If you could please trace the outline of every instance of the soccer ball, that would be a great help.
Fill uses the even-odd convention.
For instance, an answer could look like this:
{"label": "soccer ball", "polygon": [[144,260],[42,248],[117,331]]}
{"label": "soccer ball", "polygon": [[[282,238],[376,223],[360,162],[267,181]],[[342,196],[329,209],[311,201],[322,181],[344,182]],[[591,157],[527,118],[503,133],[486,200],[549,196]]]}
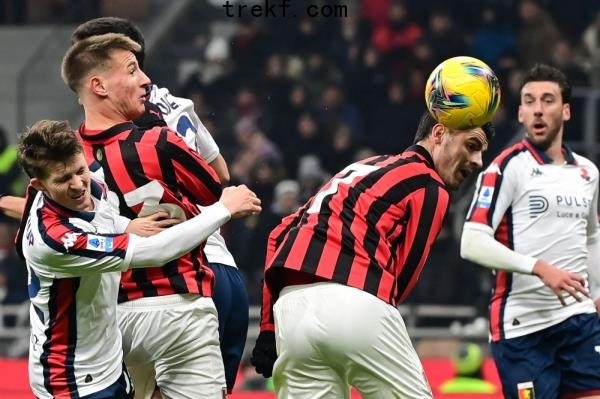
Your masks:
{"label": "soccer ball", "polygon": [[445,60],[434,69],[427,81],[425,91],[425,97],[427,108],[437,121],[449,128],[462,130],[482,126],[492,119],[500,103],[500,84],[494,72],[483,62],[473,57],[459,56]]}

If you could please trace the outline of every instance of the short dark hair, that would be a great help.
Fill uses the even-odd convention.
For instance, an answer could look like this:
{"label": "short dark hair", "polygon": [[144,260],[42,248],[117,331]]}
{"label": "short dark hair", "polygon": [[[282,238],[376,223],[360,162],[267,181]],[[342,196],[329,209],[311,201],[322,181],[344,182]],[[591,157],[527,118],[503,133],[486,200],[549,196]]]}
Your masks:
{"label": "short dark hair", "polygon": [[[426,111],[422,115],[419,122],[413,143],[415,144],[427,138],[431,132],[434,126],[438,123],[432,114]],[[495,130],[494,126],[490,121],[481,127],[489,142],[495,134]]]}
{"label": "short dark hair", "polygon": [[413,143],[417,143],[425,139],[431,132],[434,126],[438,123],[436,119],[426,110],[421,116],[413,142]]}
{"label": "short dark hair", "polygon": [[145,39],[140,29],[128,19],[116,17],[102,17],[90,20],[78,26],[72,34],[71,39],[72,44],[90,37],[110,33],[117,33],[125,35],[140,45],[141,47],[140,51],[136,52],[135,53],[140,68],[143,68],[145,56]]}
{"label": "short dark hair", "polygon": [[530,82],[538,82],[543,81],[554,82],[558,84],[560,88],[563,103],[570,103],[571,97],[571,87],[565,74],[555,67],[545,64],[538,63],[524,74],[519,91],[521,91],[525,85]]}
{"label": "short dark hair", "polygon": [[20,136],[17,151],[19,163],[29,176],[43,179],[48,176],[47,166],[49,162],[67,162],[75,156],[83,152],[83,146],[68,121],[40,120],[28,129]]}

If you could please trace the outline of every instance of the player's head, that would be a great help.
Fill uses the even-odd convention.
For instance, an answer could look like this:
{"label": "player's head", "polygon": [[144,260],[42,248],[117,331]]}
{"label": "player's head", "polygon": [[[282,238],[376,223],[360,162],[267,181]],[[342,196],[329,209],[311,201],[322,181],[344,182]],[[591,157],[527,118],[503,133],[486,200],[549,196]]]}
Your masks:
{"label": "player's head", "polygon": [[18,156],[19,162],[31,179],[32,186],[45,194],[59,204],[67,208],[79,211],[93,209],[90,194],[90,172],[87,165],[81,143],[67,121],[40,120],[20,136],[18,146]]}
{"label": "player's head", "polygon": [[146,100],[146,87],[150,84],[150,80],[139,67],[135,54],[141,50],[140,45],[122,34],[110,33],[102,35],[92,36],[77,42],[68,50],[62,61],[62,77],[66,84],[78,94],[86,112],[101,112],[113,115],[118,115],[121,120],[133,120],[143,113],[145,109],[144,104]]}
{"label": "player's head", "polygon": [[102,17],[90,20],[78,26],[72,34],[71,39],[72,44],[90,37],[110,33],[121,33],[140,45],[141,49],[139,51],[135,52],[140,68],[143,68],[145,56],[145,41],[142,33],[139,28],[130,21],[126,19],[117,17]]}
{"label": "player's head", "polygon": [[482,168],[482,154],[486,150],[494,132],[493,124],[489,123],[483,126],[464,130],[451,129],[437,122],[429,112],[425,112],[420,120],[415,137],[414,142],[424,146],[430,153],[434,162],[434,167],[447,186],[451,189],[456,190],[464,180],[474,172]]}
{"label": "player's head", "polygon": [[570,106],[571,88],[565,75],[555,67],[543,64],[537,64],[526,73],[521,84],[520,95],[521,101],[518,112],[518,120],[524,127],[528,137],[536,146],[545,151],[556,141],[562,141],[564,122],[570,119],[571,115]]}

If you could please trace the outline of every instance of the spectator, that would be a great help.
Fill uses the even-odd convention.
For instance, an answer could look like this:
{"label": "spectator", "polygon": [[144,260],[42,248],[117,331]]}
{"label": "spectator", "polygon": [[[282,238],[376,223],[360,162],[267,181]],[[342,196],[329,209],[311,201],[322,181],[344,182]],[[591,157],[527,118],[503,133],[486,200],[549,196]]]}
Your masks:
{"label": "spectator", "polygon": [[24,192],[25,186],[27,181],[20,167],[17,162],[17,155],[16,146],[9,143],[8,135],[5,129],[0,126],[0,180],[1,194],[8,194],[22,196]]}
{"label": "spectator", "polygon": [[331,151],[324,159],[326,168],[332,175],[340,171],[346,166],[352,162],[356,149],[355,139],[349,127],[342,122],[337,125],[334,130],[330,142]]}
{"label": "spectator", "polygon": [[245,84],[253,84],[260,75],[262,65],[266,57],[266,50],[268,47],[266,37],[259,26],[257,18],[249,16],[240,19],[239,29],[232,40],[231,54],[233,63],[235,67],[236,80]]}
{"label": "spectator", "polygon": [[440,62],[446,59],[463,53],[465,46],[465,35],[456,25],[453,18],[445,8],[438,8],[433,10],[429,18],[429,30],[426,36],[433,49],[434,63]]}
{"label": "spectator", "polygon": [[295,123],[295,126],[291,129],[283,148],[285,156],[286,167],[289,176],[293,177],[297,176],[298,163],[301,157],[308,154],[316,154],[320,159],[324,157],[327,151],[326,142],[323,136],[314,112],[306,111],[300,114]]}
{"label": "spectator", "polygon": [[372,146],[378,154],[390,154],[399,153],[412,144],[412,137],[399,133],[399,127],[403,127],[416,129],[418,121],[414,116],[419,114],[418,107],[407,101],[405,85],[399,80],[392,80],[387,87],[385,101],[378,106],[373,119],[369,126],[373,126],[368,138],[368,144]]}
{"label": "spectator", "polygon": [[315,194],[318,190],[327,180],[330,176],[322,167],[320,159],[316,156],[311,154],[312,155],[306,155],[300,158],[298,166],[298,181],[300,185],[300,201],[301,203],[306,201]]}
{"label": "spectator", "polygon": [[389,10],[389,17],[386,23],[375,26],[373,31],[372,42],[375,47],[381,52],[385,54],[395,53],[397,59],[409,54],[423,34],[422,28],[410,19],[406,1],[402,0],[392,0]]}
{"label": "spectator", "polygon": [[481,14],[481,25],[474,35],[472,46],[472,51],[474,56],[481,59],[489,65],[493,70],[497,70],[499,61],[503,55],[514,52],[516,41],[514,33],[510,30],[506,23],[498,18],[496,11],[492,6],[483,7]]}
{"label": "spectator", "polygon": [[282,180],[274,187],[273,194],[274,199],[270,207],[263,207],[263,211],[258,217],[256,226],[252,232],[252,241],[261,245],[249,245],[247,255],[242,257],[247,263],[247,267],[243,269],[248,272],[248,292],[251,303],[256,303],[260,302],[261,289],[261,281],[263,273],[263,266],[265,262],[266,246],[261,244],[266,243],[269,234],[273,228],[279,224],[282,218],[295,212],[299,208],[300,187],[297,181],[291,180]]}
{"label": "spectator", "polygon": [[519,11],[520,25],[518,39],[518,47],[519,55],[525,67],[531,67],[534,63],[549,62],[551,57],[551,47],[549,44],[554,43],[560,39],[560,33],[550,15],[544,10],[540,6],[537,0],[523,0],[519,7]]}
{"label": "spectator", "polygon": [[596,88],[600,88],[600,11],[598,11],[592,23],[587,27],[582,36],[583,46],[587,56],[587,68],[589,72],[592,86]]}
{"label": "spectator", "polygon": [[317,115],[320,125],[323,129],[324,134],[327,138],[332,137],[339,123],[343,123],[348,126],[355,141],[360,141],[363,137],[363,126],[361,116],[357,108],[352,104],[346,101],[341,85],[334,83],[329,83],[323,88],[320,98],[320,105]]}
{"label": "spectator", "polygon": [[563,38],[555,42],[551,47],[552,50],[551,55],[551,61],[553,65],[563,71],[573,86],[574,87],[584,87],[589,85],[589,77],[578,62],[578,57],[574,52],[572,46],[569,41]]}

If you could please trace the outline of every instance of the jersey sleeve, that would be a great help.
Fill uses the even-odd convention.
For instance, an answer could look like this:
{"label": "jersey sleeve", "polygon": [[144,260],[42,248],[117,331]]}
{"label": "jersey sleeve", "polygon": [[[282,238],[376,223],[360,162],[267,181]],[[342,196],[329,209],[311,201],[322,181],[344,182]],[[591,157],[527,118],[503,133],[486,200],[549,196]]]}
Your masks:
{"label": "jersey sleeve", "polygon": [[519,178],[516,174],[515,164],[509,164],[505,167],[501,169],[497,163],[492,163],[487,169],[479,174],[473,199],[468,213],[466,218],[466,222],[480,223],[489,226],[495,231],[499,225],[504,215],[513,202],[514,193],[518,190],[519,183]]}
{"label": "jersey sleeve", "polygon": [[[282,219],[281,223],[273,229],[269,235],[267,242],[267,247],[265,261],[265,275],[272,262],[278,249],[287,236],[291,229],[298,224],[308,206],[312,203],[312,199],[300,208],[293,214],[289,215]],[[267,279],[264,279],[263,283],[260,328],[261,331],[274,331],[275,325],[274,326],[273,307],[276,298],[273,294],[268,284],[266,283]]]}
{"label": "jersey sleeve", "polygon": [[128,234],[92,234],[74,226],[58,223],[39,233],[46,247],[39,256],[39,261],[43,263],[46,269],[58,277],[69,277],[106,272],[123,271],[127,269],[130,263],[134,244],[130,242]]}
{"label": "jersey sleeve", "polygon": [[160,133],[165,136],[165,140],[161,140],[161,145],[165,148],[159,148],[159,151],[164,151],[168,156],[172,164],[175,174],[175,178],[180,189],[196,200],[199,205],[206,206],[210,205],[217,201],[222,192],[221,183],[215,171],[194,151],[188,147],[185,143],[175,132],[165,129]]}
{"label": "jersey sleeve", "polygon": [[167,88],[157,88],[153,91],[156,93],[153,97],[154,101],[162,101],[168,105],[168,112],[163,112],[163,117],[169,128],[178,133],[189,147],[197,151],[200,155],[207,163],[211,163],[218,156],[220,149],[200,119],[195,111],[193,102],[189,99],[178,97],[171,94]]}

